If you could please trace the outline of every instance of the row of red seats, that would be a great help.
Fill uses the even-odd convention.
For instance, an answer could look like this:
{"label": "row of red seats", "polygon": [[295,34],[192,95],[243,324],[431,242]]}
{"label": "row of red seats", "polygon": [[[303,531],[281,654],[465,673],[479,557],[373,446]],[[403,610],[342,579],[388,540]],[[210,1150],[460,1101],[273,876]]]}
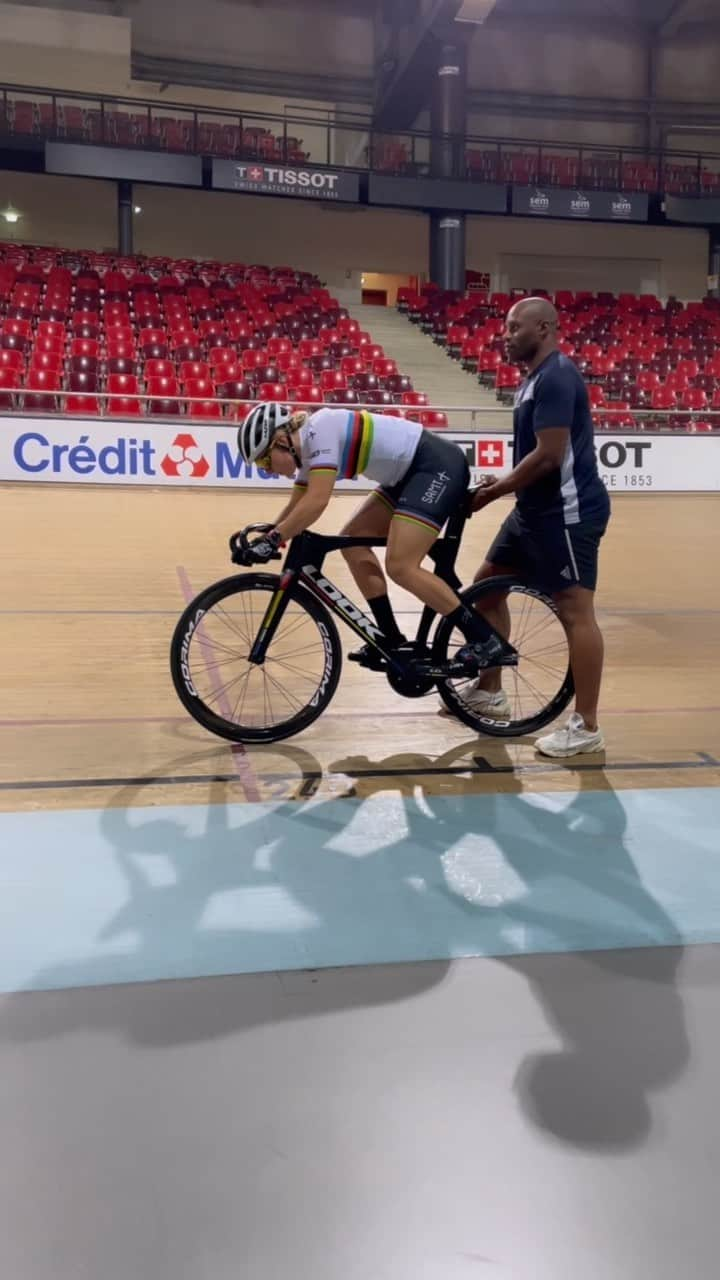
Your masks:
{"label": "row of red seats", "polygon": [[145,146],[172,151],[251,159],[273,163],[303,164],[311,157],[302,148],[302,138],[278,135],[263,127],[242,127],[231,122],[198,120],[197,126],[191,116],[176,117],[166,113],[158,114],[158,107],[131,110],[119,108],[102,110],[68,102],[34,101],[26,97],[18,98],[7,96],[0,107],[0,132],[15,137],[53,137],[93,144],[107,143],[124,146]]}
{"label": "row of red seats", "polygon": [[[499,143],[483,150],[470,147],[464,153],[465,174],[472,181],[528,186],[536,185],[586,189],[608,189],[632,192],[712,195],[720,192],[720,172],[706,164],[665,162],[662,167],[656,162],[633,157],[620,160],[618,156],[600,152],[580,155],[549,151],[544,148],[528,151]],[[381,138],[374,140],[370,156],[370,166],[381,172],[410,175],[416,168],[409,144],[401,140]]]}
{"label": "row of red seats", "polygon": [[50,396],[53,403],[61,403],[61,393],[122,396],[145,393],[178,403],[188,395],[210,405],[221,395],[244,401],[256,398],[367,403],[424,407],[427,401],[371,338],[313,277],[287,267],[272,269],[241,264],[175,263],[166,258],[143,264],[126,259],[122,265],[105,255],[83,255],[71,268],[56,250],[25,250],[0,255],[0,373],[7,407],[42,407],[35,397]]}

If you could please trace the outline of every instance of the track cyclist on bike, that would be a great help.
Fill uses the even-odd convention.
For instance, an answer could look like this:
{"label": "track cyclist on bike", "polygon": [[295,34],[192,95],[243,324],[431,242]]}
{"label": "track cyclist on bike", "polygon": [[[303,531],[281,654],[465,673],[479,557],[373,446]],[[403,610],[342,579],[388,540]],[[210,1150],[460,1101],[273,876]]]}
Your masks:
{"label": "track cyclist on bike", "polygon": [[[323,407],[311,415],[274,402],[253,407],[240,426],[237,445],[244,461],[296,480],[290,499],[276,519],[271,530],[250,545],[257,563],[269,562],[282,544],[310,528],[325,511],[337,481],[362,475],[379,483],[341,532],[344,536],[387,538],[385,567],[389,577],[439,614],[450,618],[467,642],[456,656],[458,660],[485,666],[494,655],[497,640],[484,641],[488,630],[473,610],[465,607],[450,586],[421,565],[447,520],[466,499],[470,469],[459,447],[408,420],[386,415]],[[406,642],[396,622],[387,592],[387,583],[378,558],[370,547],[351,547],[342,553],[390,649],[400,649]],[[349,657],[372,666],[372,650],[367,645]]]}

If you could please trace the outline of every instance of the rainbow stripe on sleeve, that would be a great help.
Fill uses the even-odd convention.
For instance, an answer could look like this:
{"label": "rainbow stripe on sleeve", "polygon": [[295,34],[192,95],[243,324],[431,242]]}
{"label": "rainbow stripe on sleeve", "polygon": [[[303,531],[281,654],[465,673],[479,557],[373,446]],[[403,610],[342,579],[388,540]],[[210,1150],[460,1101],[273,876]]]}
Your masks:
{"label": "rainbow stripe on sleeve", "polygon": [[345,440],[338,471],[338,479],[352,479],[363,473],[368,463],[372,448],[374,432],[373,418],[368,412],[349,412]]}

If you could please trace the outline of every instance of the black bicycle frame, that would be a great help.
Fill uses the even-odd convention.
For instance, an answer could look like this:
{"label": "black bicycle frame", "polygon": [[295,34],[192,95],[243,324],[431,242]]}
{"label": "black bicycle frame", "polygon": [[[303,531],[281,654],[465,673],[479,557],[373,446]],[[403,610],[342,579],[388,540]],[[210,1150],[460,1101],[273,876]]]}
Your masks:
{"label": "black bicycle frame", "polygon": [[[290,601],[293,587],[298,581],[331,611],[373,648],[393,667],[402,670],[407,660],[400,660],[384,645],[382,632],[378,626],[321,573],[326,554],[349,547],[381,547],[387,545],[387,539],[322,535],[306,531],[292,540],[277,590],[269,604],[249,656],[249,662],[260,665],[264,662],[268,647]],[[454,569],[467,516],[461,511],[449,520],[443,537],[436,542],[429,552],[429,557],[435,562],[435,573],[455,591],[460,590],[461,582]],[[426,648],[436,612],[426,605],[423,609],[414,645],[419,653]]]}

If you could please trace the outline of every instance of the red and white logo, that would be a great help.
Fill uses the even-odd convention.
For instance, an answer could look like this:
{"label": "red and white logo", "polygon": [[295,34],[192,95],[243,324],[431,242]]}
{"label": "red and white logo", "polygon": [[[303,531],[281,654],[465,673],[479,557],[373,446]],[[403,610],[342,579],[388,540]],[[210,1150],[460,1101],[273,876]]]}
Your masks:
{"label": "red and white logo", "polygon": [[502,467],[504,463],[504,448],[505,442],[500,440],[489,441],[489,440],[478,441],[477,450],[478,466],[491,468],[498,467]]}
{"label": "red and white logo", "polygon": [[264,168],[257,166],[252,166],[247,169],[247,177],[249,181],[259,182],[263,181],[265,174]]}
{"label": "red and white logo", "polygon": [[164,458],[160,461],[160,468],[166,476],[174,478],[185,478],[200,479],[205,477],[211,468],[192,434],[182,433],[177,435]]}

